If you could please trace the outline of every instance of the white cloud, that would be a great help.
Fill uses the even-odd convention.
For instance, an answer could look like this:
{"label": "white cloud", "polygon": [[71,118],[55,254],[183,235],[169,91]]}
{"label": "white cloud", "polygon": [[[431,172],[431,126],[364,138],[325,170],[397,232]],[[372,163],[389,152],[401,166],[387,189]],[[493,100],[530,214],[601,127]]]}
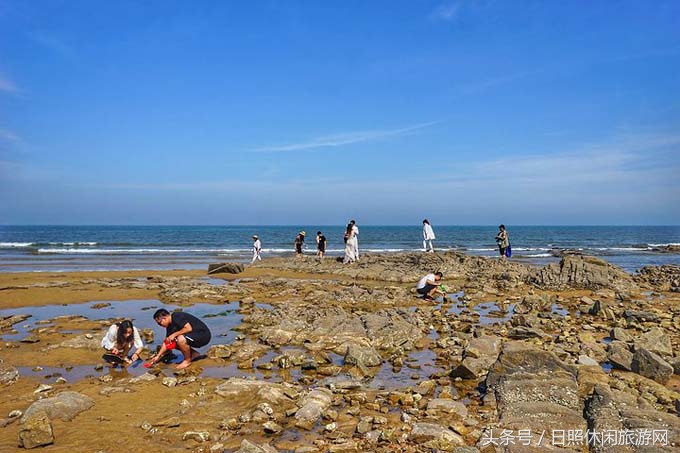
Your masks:
{"label": "white cloud", "polygon": [[252,149],[251,151],[260,152],[280,152],[306,150],[330,147],[337,147],[352,144],[373,141],[386,138],[407,135],[420,129],[426,128],[439,123],[439,121],[435,121],[393,130],[376,130],[349,132],[314,138],[308,141],[290,144],[266,146]]}
{"label": "white cloud", "polygon": [[460,3],[456,2],[454,3],[449,3],[438,6],[431,14],[430,18],[437,20],[450,21],[454,20],[457,16],[460,10]]}

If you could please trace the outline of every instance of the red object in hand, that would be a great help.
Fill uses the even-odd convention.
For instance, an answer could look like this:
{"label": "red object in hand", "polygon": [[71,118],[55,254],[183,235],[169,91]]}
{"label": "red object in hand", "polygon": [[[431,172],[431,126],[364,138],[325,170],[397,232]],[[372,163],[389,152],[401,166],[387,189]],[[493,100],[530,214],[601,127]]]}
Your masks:
{"label": "red object in hand", "polygon": [[176,340],[168,341],[165,338],[164,343],[167,350],[172,350],[176,348],[177,347],[177,343]]}
{"label": "red object in hand", "polygon": [[147,362],[143,365],[145,368],[149,368],[153,366],[154,365],[150,362]]}

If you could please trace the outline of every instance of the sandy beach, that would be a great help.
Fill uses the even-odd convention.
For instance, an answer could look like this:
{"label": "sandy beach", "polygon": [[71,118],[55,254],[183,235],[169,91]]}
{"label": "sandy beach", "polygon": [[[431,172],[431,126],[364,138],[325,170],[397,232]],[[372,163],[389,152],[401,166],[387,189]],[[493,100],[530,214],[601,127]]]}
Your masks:
{"label": "sandy beach", "polygon": [[[120,443],[135,451],[496,451],[489,439],[504,429],[538,431],[647,428],[666,431],[669,452],[680,439],[677,411],[680,363],[675,355],[680,337],[680,295],[677,291],[678,267],[652,268],[632,276],[596,258],[575,256],[544,268],[453,253],[433,254],[368,254],[358,263],[346,267],[334,260],[270,258],[237,274],[223,273],[208,276],[206,271],[146,271],[0,274],[1,343],[0,451],[13,451],[45,443],[45,451],[115,451]],[[102,363],[99,342],[107,326],[124,316],[133,318],[151,348],[162,341],[163,331],[150,319],[154,308],[163,306],[193,313],[207,321],[214,338],[202,351],[208,355],[180,373],[171,366],[111,368]],[[416,297],[412,287],[420,276],[437,268],[445,273],[449,296],[432,303]],[[506,451],[526,451],[521,444]]]}

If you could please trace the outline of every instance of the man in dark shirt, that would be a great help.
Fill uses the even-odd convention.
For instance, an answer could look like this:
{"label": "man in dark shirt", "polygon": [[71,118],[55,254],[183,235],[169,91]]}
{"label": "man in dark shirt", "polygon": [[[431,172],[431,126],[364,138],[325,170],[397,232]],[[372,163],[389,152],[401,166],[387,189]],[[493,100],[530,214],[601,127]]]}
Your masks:
{"label": "man in dark shirt", "polygon": [[177,348],[182,352],[184,358],[182,362],[176,366],[179,370],[188,367],[193,359],[195,359],[201,354],[193,348],[199,348],[208,344],[211,338],[211,333],[206,324],[202,321],[194,316],[184,312],[176,312],[170,313],[165,309],[159,309],[154,314],[154,319],[158,325],[166,328],[166,336],[160,349],[156,355],[151,358],[150,365],[158,362],[165,352],[172,349]]}
{"label": "man in dark shirt", "polygon": [[326,251],[326,246],[327,240],[325,236],[326,235],[323,235],[321,231],[318,231],[317,234],[316,238],[318,253],[317,251],[317,256],[322,260],[324,256]]}

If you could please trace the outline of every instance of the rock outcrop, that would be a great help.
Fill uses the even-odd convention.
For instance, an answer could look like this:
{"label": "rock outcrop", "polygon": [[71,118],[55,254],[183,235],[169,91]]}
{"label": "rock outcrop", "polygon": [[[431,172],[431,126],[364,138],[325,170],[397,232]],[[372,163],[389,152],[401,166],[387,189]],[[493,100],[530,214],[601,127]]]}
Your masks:
{"label": "rock outcrop", "polygon": [[590,289],[595,290],[604,288],[628,292],[636,286],[631,276],[619,268],[601,259],[589,256],[581,256],[567,255],[558,263],[553,263],[535,271],[529,276],[528,281],[543,289],[557,290],[574,289]]}

